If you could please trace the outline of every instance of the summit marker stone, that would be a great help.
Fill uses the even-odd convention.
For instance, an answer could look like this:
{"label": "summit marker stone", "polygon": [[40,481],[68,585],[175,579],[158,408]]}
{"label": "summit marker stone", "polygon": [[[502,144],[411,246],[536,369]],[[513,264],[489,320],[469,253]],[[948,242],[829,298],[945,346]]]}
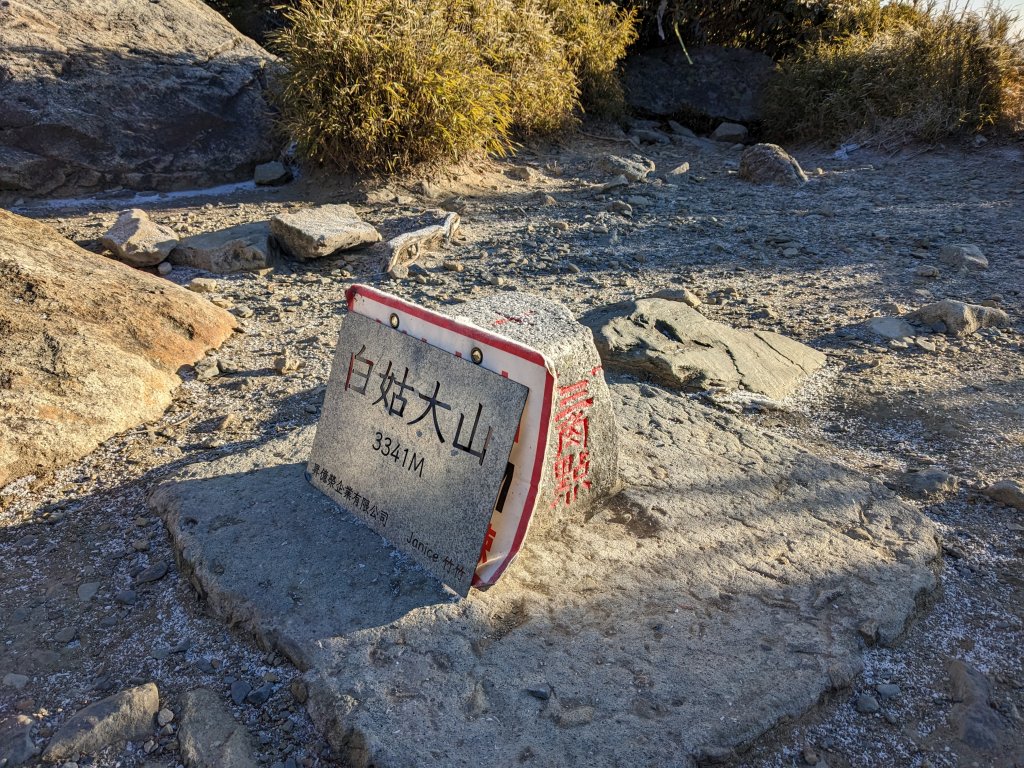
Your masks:
{"label": "summit marker stone", "polygon": [[468,594],[516,436],[527,393],[527,387],[362,315],[350,311],[343,324],[308,470],[312,483],[462,595]]}

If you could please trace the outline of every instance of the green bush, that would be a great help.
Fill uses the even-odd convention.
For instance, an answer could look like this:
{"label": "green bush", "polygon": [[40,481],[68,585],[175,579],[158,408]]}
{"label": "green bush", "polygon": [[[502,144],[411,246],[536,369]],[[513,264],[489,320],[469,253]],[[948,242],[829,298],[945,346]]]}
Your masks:
{"label": "green bush", "polygon": [[764,97],[767,131],[785,139],[836,139],[864,134],[890,133],[930,141],[963,129],[978,129],[998,123],[1020,124],[1024,75],[1024,45],[1012,34],[1014,16],[993,5],[980,14],[909,4],[885,5],[874,28],[837,40],[812,43],[781,63],[779,74]]}
{"label": "green bush", "polygon": [[286,63],[278,100],[284,130],[295,138],[303,155],[338,168],[360,171],[399,171],[419,163],[458,159],[478,150],[501,154],[510,148],[514,134],[547,133],[564,129],[575,121],[581,89],[608,104],[615,103],[617,82],[611,78],[632,37],[632,16],[594,0],[451,0],[297,0],[283,11],[285,26],[270,42]]}

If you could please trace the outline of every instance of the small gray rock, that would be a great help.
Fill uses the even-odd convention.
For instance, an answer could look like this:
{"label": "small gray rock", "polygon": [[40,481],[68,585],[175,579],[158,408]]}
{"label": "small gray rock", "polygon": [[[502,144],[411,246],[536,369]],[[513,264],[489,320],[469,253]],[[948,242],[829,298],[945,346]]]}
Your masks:
{"label": "small gray rock", "polygon": [[153,720],[159,708],[159,693],[156,684],[148,683],[118,693],[91,704],[73,715],[52,737],[43,754],[43,759],[49,762],[56,762],[72,758],[79,753],[93,754],[109,746],[143,738],[151,733]]}
{"label": "small gray rock", "polygon": [[917,333],[916,329],[908,322],[902,318],[890,317],[873,318],[866,323],[866,328],[876,335],[886,339],[901,340],[906,340],[915,336]]}
{"label": "small gray rock", "polygon": [[940,251],[939,258],[943,263],[959,268],[982,269],[988,269],[989,262],[977,245],[969,244],[953,244],[943,246]]}
{"label": "small gray rock", "polygon": [[611,174],[622,175],[628,182],[638,182],[643,180],[657,168],[654,162],[638,154],[627,157],[609,155],[602,158],[601,163],[601,169]]}
{"label": "small gray rock", "polygon": [[272,161],[255,166],[253,179],[256,184],[262,186],[276,186],[284,184],[292,180],[292,173],[284,164],[278,161]]}
{"label": "small gray rock", "polygon": [[268,240],[269,234],[269,225],[265,220],[234,226],[185,238],[179,242],[169,256],[173,263],[220,274],[258,270],[267,267],[269,262]]}
{"label": "small gray rock", "polygon": [[740,124],[728,122],[723,122],[717,126],[710,136],[711,140],[732,144],[744,142],[748,136],[748,129],[744,126]]}
{"label": "small gray rock", "polygon": [[259,707],[266,703],[275,690],[274,685],[268,682],[263,685],[250,691],[245,698],[246,701],[254,706]]}
{"label": "small gray rock", "polygon": [[901,691],[900,687],[897,685],[889,683],[877,684],[875,689],[879,696],[884,700],[896,698],[900,695]]}
{"label": "small gray rock", "polygon": [[873,714],[879,712],[881,707],[875,697],[869,694],[862,694],[857,699],[855,705],[857,712],[864,714]]}
{"label": "small gray rock", "polygon": [[174,714],[169,708],[162,708],[157,714],[157,724],[162,727],[167,725],[174,720]]}
{"label": "small gray rock", "polygon": [[237,680],[230,685],[230,695],[233,702],[237,705],[241,705],[252,690],[252,688],[250,684],[242,680]]}
{"label": "small gray rock", "polygon": [[21,690],[25,688],[29,681],[29,677],[25,675],[16,673],[7,673],[3,679],[3,685],[17,690]]}
{"label": "small gray rock", "polygon": [[145,569],[136,577],[136,584],[152,583],[161,579],[168,573],[169,568],[167,562],[161,561],[150,566]]}
{"label": "small gray rock", "polygon": [[958,481],[956,477],[940,469],[933,468],[918,470],[911,470],[903,474],[898,482],[902,489],[911,495],[918,498],[931,498],[953,492],[957,489]]}
{"label": "small gray rock", "polygon": [[88,602],[94,598],[102,584],[99,582],[87,582],[79,585],[77,592],[78,599],[82,602]]}
{"label": "small gray rock", "polygon": [[990,498],[994,500],[1015,508],[1020,511],[1024,511],[1024,486],[1020,481],[1009,479],[1005,479],[992,484],[983,489],[983,493]]}

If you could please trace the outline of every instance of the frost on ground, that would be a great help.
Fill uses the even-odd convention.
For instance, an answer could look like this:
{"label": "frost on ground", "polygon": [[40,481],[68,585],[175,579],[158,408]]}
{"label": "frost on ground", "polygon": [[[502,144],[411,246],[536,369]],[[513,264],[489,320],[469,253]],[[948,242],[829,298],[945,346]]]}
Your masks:
{"label": "frost on ground", "polygon": [[[560,147],[524,151],[511,162],[530,166],[529,182],[510,180],[503,164],[481,163],[423,183],[418,179],[362,193],[308,179],[274,190],[226,189],[207,198],[173,197],[140,203],[155,220],[185,236],[256,220],[317,203],[353,202],[361,216],[378,228],[434,210],[458,210],[463,220],[461,238],[424,257],[408,279],[394,282],[343,260],[278,267],[271,275],[216,276],[220,298],[253,311],[240,332],[213,354],[229,373],[200,381],[190,370],[163,419],[117,435],[74,466],[0,489],[0,675],[27,675],[25,687],[0,686],[0,713],[23,712],[39,722],[33,736],[39,744],[75,711],[105,694],[152,679],[173,711],[186,691],[205,686],[218,692],[253,735],[264,762],[327,765],[335,759],[309,722],[297,670],[240,632],[205,614],[203,601],[177,572],[165,530],[144,504],[147,491],[188,464],[242,451],[316,421],[348,285],[362,280],[435,308],[498,291],[530,291],[564,302],[578,315],[603,304],[685,287],[698,294],[707,317],[736,326],[778,331],[825,352],[830,362],[794,396],[781,402],[709,392],[691,396],[789,437],[899,488],[906,470],[939,469],[957,479],[957,490],[914,501],[940,526],[944,540],[943,592],[895,648],[871,649],[856,687],[836,695],[799,722],[778,728],[729,761],[735,766],[1011,766],[1024,759],[1021,713],[1024,709],[1024,514],[986,499],[979,490],[992,481],[1020,475],[1024,460],[1024,284],[1023,153],[1019,144],[887,154],[862,148],[844,158],[809,149],[793,151],[812,179],[800,188],[757,187],[737,177],[738,152],[709,142],[640,148],[658,167],[648,180],[603,191],[602,157],[638,151],[627,142],[577,140]],[[1010,315],[1011,326],[956,338],[931,333],[912,345],[880,338],[863,326],[873,316],[895,316],[942,298],[998,304]],[[951,693],[949,666],[960,659],[986,676],[1000,727],[991,750],[965,744],[950,722],[960,706]],[[48,221],[67,236],[92,249],[116,217],[117,202],[82,206],[27,205],[22,212]],[[97,757],[96,765],[177,765],[174,729],[145,745]],[[943,244],[977,244],[991,263],[987,271],[959,271],[938,260]],[[286,350],[304,366],[286,376],[275,373],[273,360]],[[207,274],[178,267],[168,277],[179,284]],[[160,563],[169,565],[166,575],[140,582],[141,576]],[[879,709],[865,714],[856,704],[867,693]],[[685,175],[658,178],[685,161],[691,166]],[[900,690],[886,699],[876,687],[888,682]],[[268,685],[269,700],[244,694]],[[97,582],[95,594],[83,600],[79,589]]]}

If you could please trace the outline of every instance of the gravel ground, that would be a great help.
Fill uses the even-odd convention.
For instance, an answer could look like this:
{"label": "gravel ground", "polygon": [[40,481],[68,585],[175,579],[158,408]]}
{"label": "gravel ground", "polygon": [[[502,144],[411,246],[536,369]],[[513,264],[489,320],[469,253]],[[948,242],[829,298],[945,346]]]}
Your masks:
{"label": "gravel ground", "polygon": [[[1024,144],[857,150],[844,161],[813,147],[794,152],[812,179],[799,189],[756,186],[737,177],[739,150],[699,139],[637,148],[606,129],[557,145],[525,149],[510,162],[477,162],[442,176],[367,190],[311,178],[269,190],[236,189],[217,197],[158,197],[140,207],[184,237],[318,203],[349,201],[388,237],[443,210],[459,210],[464,224],[458,240],[423,258],[408,280],[389,281],[368,258],[278,267],[271,273],[218,276],[219,296],[244,316],[243,329],[214,354],[229,373],[199,381],[190,369],[163,419],[114,437],[81,462],[46,477],[26,478],[0,490],[0,672],[29,676],[23,689],[0,684],[0,712],[22,711],[39,719],[38,743],[85,703],[134,683],[154,680],[173,712],[183,692],[200,686],[220,691],[254,736],[266,764],[332,765],[331,753],[314,732],[291,682],[297,671],[203,612],[203,603],[177,573],[164,528],[144,504],[148,489],[183,465],[243,449],[316,420],[348,285],[368,282],[435,308],[501,290],[536,292],[563,301],[577,314],[610,302],[683,286],[699,294],[709,317],[739,326],[777,330],[827,353],[830,363],[793,398],[780,403],[710,392],[693,396],[780,431],[899,487],[907,469],[939,468],[955,478],[959,487],[919,501],[944,535],[943,592],[897,647],[871,649],[858,688],[839,694],[803,719],[768,734],[733,761],[734,766],[894,766],[1024,765],[1024,513],[992,502],[979,489],[1000,478],[1021,478],[1024,464],[1024,185]],[[895,344],[872,335],[862,323],[943,298],[996,303],[1009,313],[1012,327],[958,339],[932,334],[922,344]],[[956,710],[946,668],[958,658],[986,675],[999,722],[994,743],[979,749],[963,742],[946,720]],[[93,250],[126,201],[111,199],[16,207]],[[124,752],[99,755],[94,765],[177,765],[176,740],[172,731]],[[640,152],[658,165],[648,180],[604,192],[603,157]],[[950,243],[976,243],[991,261],[986,271],[959,272],[937,260],[940,247]],[[238,681],[273,692],[267,701],[231,701],[228,690]],[[285,350],[303,366],[282,376],[272,364]],[[183,284],[206,273],[176,267],[167,278]],[[880,711],[864,714],[855,705],[863,693],[876,697]],[[899,687],[888,699],[875,688],[886,682]],[[661,177],[686,161],[688,172]]]}

